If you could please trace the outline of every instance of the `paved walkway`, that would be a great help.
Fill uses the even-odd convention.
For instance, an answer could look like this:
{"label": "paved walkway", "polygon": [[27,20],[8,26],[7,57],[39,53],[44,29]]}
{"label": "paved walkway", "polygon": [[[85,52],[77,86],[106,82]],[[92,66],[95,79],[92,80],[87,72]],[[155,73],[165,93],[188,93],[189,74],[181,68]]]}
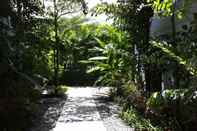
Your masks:
{"label": "paved walkway", "polygon": [[[44,125],[40,127],[32,128],[32,130],[30,131],[133,131],[133,129],[132,129],[122,122],[123,121],[118,118],[119,107],[115,104],[107,100],[107,93],[109,90],[109,88],[101,88],[101,89],[90,87],[85,87],[87,88],[81,87],[82,88],[76,87],[69,88],[67,100],[63,103],[59,102],[54,102],[54,100],[53,99],[54,104],[58,104],[56,106],[50,107],[48,108],[50,109],[52,113],[45,114]],[[48,120],[47,116],[54,116]],[[53,114],[58,114],[59,112],[59,115],[55,115]],[[47,127],[50,126],[50,128]]]}

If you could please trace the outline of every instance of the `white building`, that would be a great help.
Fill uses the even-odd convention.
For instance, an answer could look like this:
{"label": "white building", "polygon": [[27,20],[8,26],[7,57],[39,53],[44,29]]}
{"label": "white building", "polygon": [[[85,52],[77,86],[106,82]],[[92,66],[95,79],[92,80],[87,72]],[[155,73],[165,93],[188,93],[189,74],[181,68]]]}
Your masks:
{"label": "white building", "polygon": [[[158,18],[154,17],[152,21],[151,30],[151,35],[152,37],[159,36],[165,34],[171,34],[172,32],[172,28],[171,17],[162,17]],[[197,0],[191,0],[191,4],[187,7],[186,12],[183,17],[184,18],[180,19],[176,18],[175,23],[176,23],[175,27],[176,25],[176,31],[178,32],[182,30],[182,26],[184,25],[188,25],[189,26],[193,20],[194,19],[194,15],[192,14],[197,13]],[[180,8],[183,3],[182,4],[182,0],[177,0],[177,7]]]}

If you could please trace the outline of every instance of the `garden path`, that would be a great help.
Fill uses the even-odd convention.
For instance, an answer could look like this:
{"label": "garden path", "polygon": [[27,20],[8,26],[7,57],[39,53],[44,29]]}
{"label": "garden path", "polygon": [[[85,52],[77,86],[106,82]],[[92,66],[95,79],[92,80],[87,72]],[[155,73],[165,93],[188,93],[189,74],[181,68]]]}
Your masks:
{"label": "garden path", "polygon": [[[52,99],[51,102],[53,106],[50,105],[47,109],[51,111],[45,111],[44,115],[45,117],[41,123],[37,127],[32,129],[31,131],[133,131],[133,129],[126,125],[118,116],[119,110],[120,112],[120,107],[107,99],[108,91],[109,93],[109,88],[105,87],[106,88],[86,87],[72,87],[67,91],[68,96],[67,100],[62,100]],[[46,104],[48,100],[45,100]]]}

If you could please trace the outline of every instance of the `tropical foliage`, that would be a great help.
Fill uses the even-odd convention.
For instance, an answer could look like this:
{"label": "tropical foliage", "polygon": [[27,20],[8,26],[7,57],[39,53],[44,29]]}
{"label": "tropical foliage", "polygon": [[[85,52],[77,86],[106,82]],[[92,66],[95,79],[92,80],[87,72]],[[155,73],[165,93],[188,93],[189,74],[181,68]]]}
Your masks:
{"label": "tropical foliage", "polygon": [[[0,96],[0,105],[4,105],[0,109],[0,130],[6,131],[21,130],[25,130],[31,121],[29,116],[33,115],[37,108],[37,103],[44,90],[52,90],[50,96],[60,96],[67,91],[67,86],[62,85],[96,85],[109,86],[113,87],[110,95],[121,103],[124,108],[120,116],[132,126],[136,128],[148,130],[196,130],[196,110],[196,105],[197,55],[197,17],[196,12],[190,15],[194,17],[191,23],[183,23],[178,31],[176,21],[184,19],[190,7],[192,0],[184,0],[180,1],[172,0],[123,0],[113,4],[103,3],[98,5],[89,12],[85,0],[53,0],[51,5],[47,5],[41,1],[37,0],[4,0],[0,6],[0,79],[1,83]],[[170,19],[171,27],[169,33],[163,33],[163,35],[155,36],[151,36],[151,20],[160,19]],[[88,13],[92,13],[92,15],[106,14],[108,18],[114,20],[112,25],[94,23],[89,23],[85,16]],[[65,17],[74,13],[79,13],[80,16],[71,17]],[[22,125],[23,121],[28,121]],[[13,119],[10,120],[11,115]]]}
{"label": "tropical foliage", "polygon": [[[105,72],[105,68],[101,66],[101,58],[104,59],[102,63],[106,64],[105,60],[117,61],[122,60],[125,62],[132,61],[128,64],[123,64],[121,69],[119,68],[117,62],[113,72],[117,72],[115,76],[119,76],[121,77],[116,77],[116,80],[122,84],[113,85],[118,89],[116,94],[123,96],[128,104],[133,106],[145,115],[151,118],[151,114],[148,110],[150,103],[157,106],[159,109],[163,108],[166,99],[163,95],[169,89],[176,98],[172,98],[173,100],[185,94],[181,90],[188,90],[186,94],[189,94],[190,97],[185,97],[185,99],[189,100],[196,89],[196,69],[195,58],[196,40],[191,38],[191,36],[196,35],[194,22],[192,22],[188,25],[182,25],[182,29],[177,31],[176,24],[177,18],[182,19],[188,10],[192,1],[181,1],[181,2],[169,0],[162,1],[158,0],[150,0],[132,1],[128,1],[118,1],[117,4],[109,4],[105,3],[98,5],[95,9],[96,14],[104,13],[114,20],[114,25],[123,32],[126,32],[127,36],[127,44],[130,44],[126,48],[130,57],[124,61],[125,57],[121,55],[119,58],[115,57],[111,60],[111,55],[107,54],[99,58],[95,64],[97,65],[97,69],[104,73],[103,77],[109,73],[109,71]],[[172,123],[164,126],[167,130],[194,130],[193,126],[188,127],[185,125],[189,125],[195,121],[188,118],[180,114],[178,115],[176,111],[182,112],[185,109],[181,106],[187,107],[194,111],[193,105],[185,105],[180,103],[185,103],[181,100],[178,100],[180,104],[169,105],[175,102],[170,101],[167,105],[169,110],[175,109],[176,114],[170,114],[166,115],[166,109],[162,115],[161,111],[153,118],[153,120],[160,116],[166,116],[163,121],[166,119]],[[158,17],[171,17],[170,21],[172,26],[170,30],[170,34],[164,34],[163,36],[151,37],[150,32],[151,25],[150,21],[152,16]],[[127,91],[131,87],[135,88],[125,97],[121,92]],[[108,78],[108,83],[114,82],[114,75],[111,73]],[[155,97],[154,92],[161,92],[160,97]],[[124,115],[123,116],[123,120],[125,118],[129,123],[129,117]],[[108,63],[104,67],[109,67],[114,64]],[[117,49],[115,48],[116,52],[124,48],[121,47]],[[133,76],[125,79],[122,76]],[[129,108],[126,112],[123,110],[123,114],[128,113]],[[129,72],[121,72],[125,69]],[[184,119],[187,124],[182,123]],[[154,106],[153,113],[156,108]],[[133,84],[133,87],[128,85]],[[182,6],[177,7],[178,4]],[[125,54],[122,51],[121,54]],[[146,103],[146,99],[149,101]],[[153,102],[153,97],[155,101]]]}

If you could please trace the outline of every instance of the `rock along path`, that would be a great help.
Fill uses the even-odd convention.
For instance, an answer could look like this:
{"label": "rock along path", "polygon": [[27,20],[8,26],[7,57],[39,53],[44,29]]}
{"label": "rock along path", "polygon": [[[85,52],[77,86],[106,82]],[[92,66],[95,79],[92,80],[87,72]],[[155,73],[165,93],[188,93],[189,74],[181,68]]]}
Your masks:
{"label": "rock along path", "polygon": [[[57,103],[53,100],[53,106],[47,108],[51,110],[52,111],[48,111],[44,114],[45,118],[42,121],[36,128],[32,128],[31,131],[134,131],[134,130],[125,124],[118,116],[120,109],[117,105],[112,102],[111,102],[106,99],[108,94],[109,88],[101,88],[101,89],[93,87],[71,87],[68,91],[68,96],[67,100],[63,103],[57,101]],[[53,116],[49,118],[47,116]]]}

